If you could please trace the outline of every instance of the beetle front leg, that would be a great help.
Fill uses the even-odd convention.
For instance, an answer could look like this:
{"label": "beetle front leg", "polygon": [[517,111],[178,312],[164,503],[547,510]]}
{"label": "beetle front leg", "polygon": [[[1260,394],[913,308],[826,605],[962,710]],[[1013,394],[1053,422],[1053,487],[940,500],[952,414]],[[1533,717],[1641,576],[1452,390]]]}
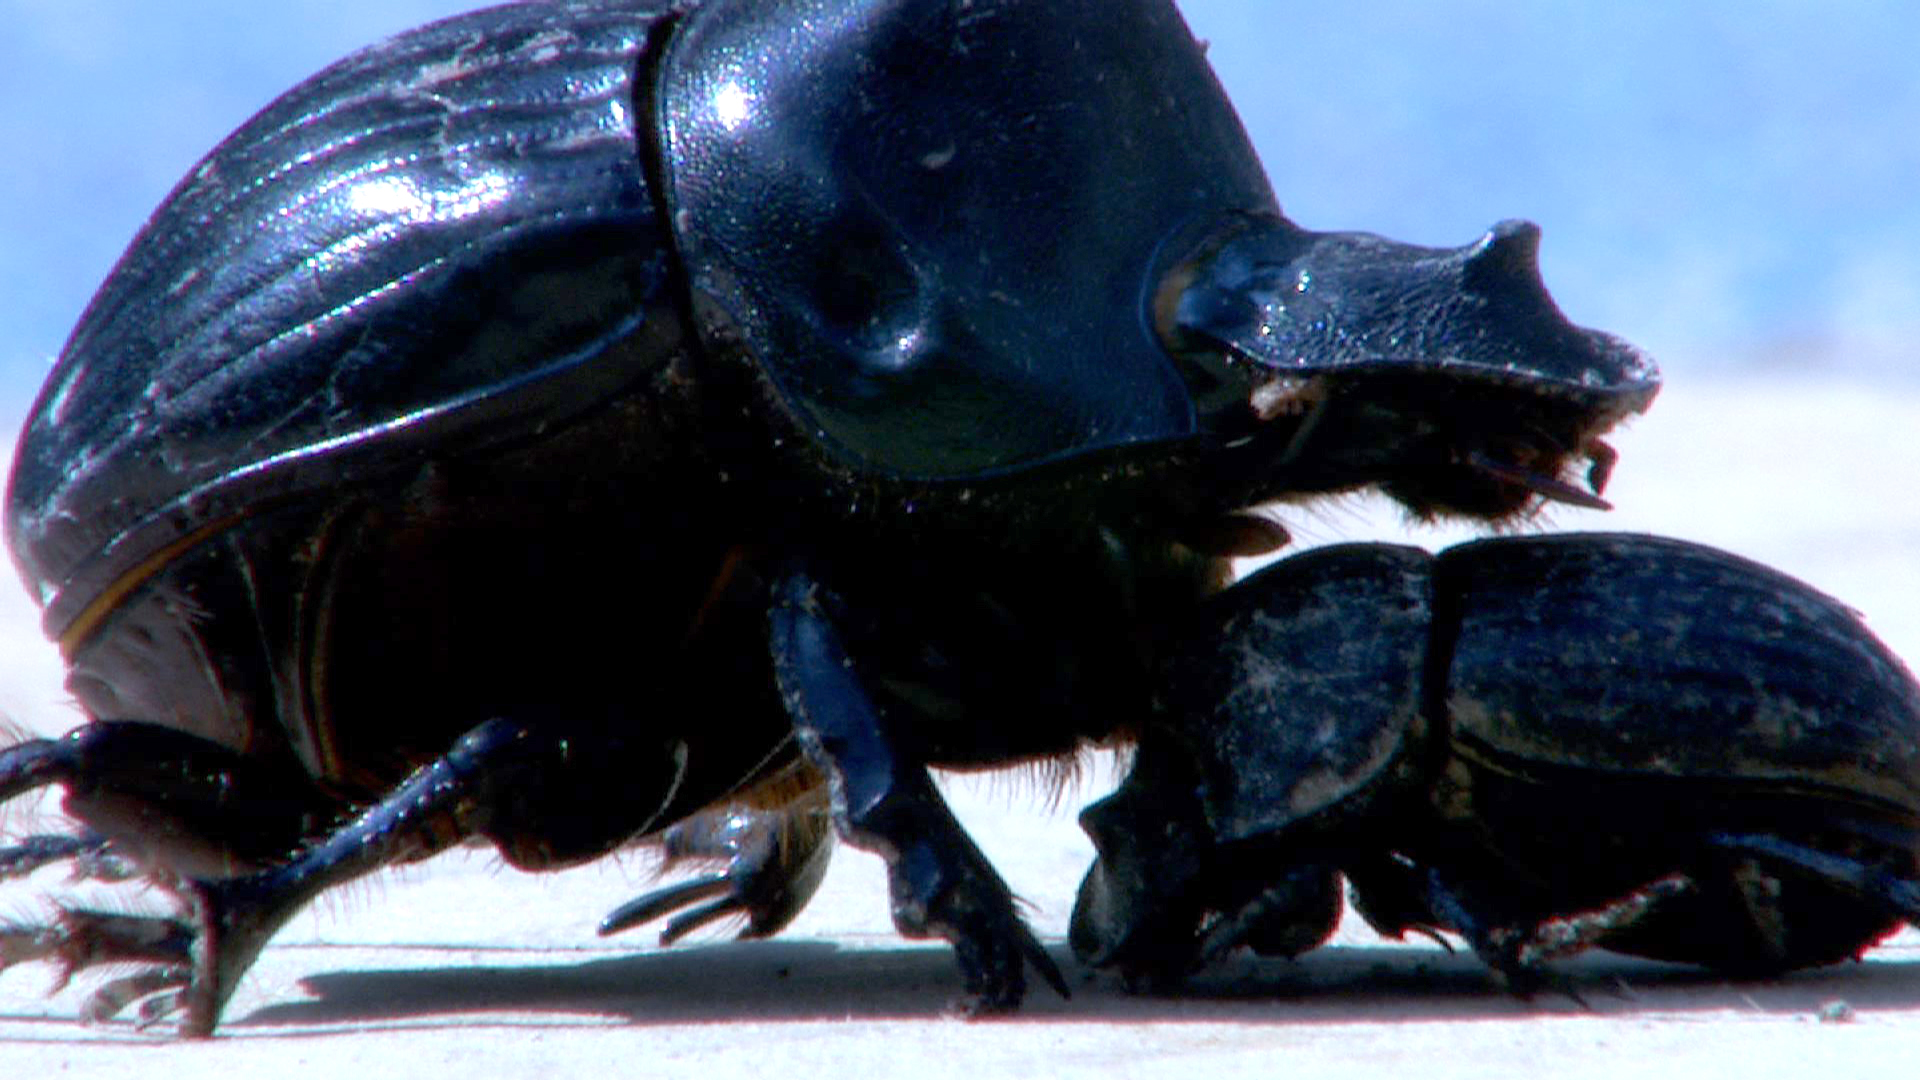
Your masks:
{"label": "beetle front leg", "polygon": [[1303,852],[1276,874],[1272,852],[1239,850],[1218,844],[1198,799],[1198,782],[1189,762],[1161,733],[1149,730],[1135,750],[1134,767],[1116,792],[1083,811],[1080,820],[1098,855],[1081,884],[1072,918],[1070,940],[1077,957],[1094,966],[1117,968],[1128,987],[1152,991],[1172,988],[1194,971],[1245,945],[1261,955],[1296,956],[1319,946],[1335,932],[1342,911],[1338,877],[1332,864]]}
{"label": "beetle front leg", "polygon": [[1011,892],[951,813],[922,763],[903,757],[880,708],[866,687],[830,610],[839,604],[837,595],[805,571],[795,571],[776,586],[771,613],[771,649],[782,694],[806,755],[830,780],[836,827],[850,844],[880,853],[888,862],[894,923],[908,937],[940,936],[954,945],[969,995],[960,1008],[973,1015],[1012,1011],[1025,995],[1025,965],[1029,963],[1061,996],[1069,996],[1063,976],[1017,913]]}

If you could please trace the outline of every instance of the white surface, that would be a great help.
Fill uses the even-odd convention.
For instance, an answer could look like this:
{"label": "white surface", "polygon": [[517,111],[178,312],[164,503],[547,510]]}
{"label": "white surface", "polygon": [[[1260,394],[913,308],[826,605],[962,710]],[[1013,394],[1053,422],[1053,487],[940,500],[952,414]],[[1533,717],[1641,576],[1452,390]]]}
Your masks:
{"label": "white surface", "polygon": [[[1908,1061],[1920,1034],[1920,935],[1905,933],[1862,962],[1755,984],[1600,955],[1576,961],[1591,1009],[1554,997],[1523,1004],[1493,991],[1474,959],[1377,939],[1351,918],[1334,945],[1297,962],[1239,962],[1207,975],[1182,999],[1134,998],[1076,968],[1061,941],[1076,884],[1091,854],[1071,815],[1112,782],[1097,768],[1050,811],[1037,787],[1016,775],[970,778],[954,787],[955,806],[1018,893],[1076,989],[1070,1002],[1038,989],[1017,1019],[967,1024],[942,1013],[958,982],[945,947],[903,942],[891,933],[879,860],[842,847],[820,896],[786,935],[770,943],[736,944],[710,939],[661,951],[643,930],[610,942],[593,937],[594,921],[650,883],[644,862],[608,862],[566,874],[527,876],[499,868],[491,854],[467,850],[326,900],[282,932],[244,983],[214,1043],[164,1043],[121,1024],[85,1029],[72,1020],[90,980],[48,1000],[49,971],[34,965],[0,973],[0,1058],[14,1076],[111,1076],[322,1071],[334,1076],[514,1076],[616,1070],[622,1075],[818,1075],[822,1065],[853,1075],[1370,1076],[1400,1065],[1438,1076],[1804,1075],[1813,1067],[1847,1076]],[[1899,653],[1920,657],[1920,407],[1920,389],[1698,381],[1670,391],[1649,416],[1617,438],[1616,513],[1559,512],[1551,527],[1640,529],[1717,543],[1800,576],[1856,606]],[[76,721],[23,595],[0,589],[0,706],[34,730],[59,731]],[[1282,514],[1303,544],[1395,534],[1392,511],[1369,503]],[[0,914],[32,915],[37,893],[64,887],[57,870],[0,890]],[[1817,1011],[1836,999],[1852,1006],[1851,1023],[1819,1023]],[[1456,535],[1424,531],[1417,542],[1441,547]]]}

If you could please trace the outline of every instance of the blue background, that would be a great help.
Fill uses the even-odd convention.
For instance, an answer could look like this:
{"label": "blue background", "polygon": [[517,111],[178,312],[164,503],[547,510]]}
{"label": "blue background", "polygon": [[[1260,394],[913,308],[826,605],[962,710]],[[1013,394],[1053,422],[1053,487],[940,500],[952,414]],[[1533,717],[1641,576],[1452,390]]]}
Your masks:
{"label": "blue background", "polygon": [[[1530,217],[1545,226],[1545,275],[1569,315],[1648,346],[1674,377],[1717,369],[1788,371],[1879,381],[1920,377],[1920,66],[1920,5],[1894,0],[1798,0],[1567,2],[1381,0],[1358,5],[1251,0],[1188,0],[1184,7],[1260,147],[1282,204],[1309,228],[1362,228],[1425,244],[1463,244],[1500,217]],[[457,0],[0,0],[0,366],[0,421],[17,421],[86,300],[149,211],[204,152],[274,95],[343,53],[394,31],[474,5]]]}

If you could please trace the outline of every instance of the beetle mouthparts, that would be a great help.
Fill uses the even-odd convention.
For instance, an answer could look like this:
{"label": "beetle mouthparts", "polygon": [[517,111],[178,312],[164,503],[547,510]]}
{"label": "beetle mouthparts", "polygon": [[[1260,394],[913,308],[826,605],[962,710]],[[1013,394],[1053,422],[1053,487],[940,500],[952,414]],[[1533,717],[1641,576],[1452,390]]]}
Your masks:
{"label": "beetle mouthparts", "polygon": [[1613,452],[1602,444],[1605,453],[1596,453],[1588,479],[1594,490],[1589,491],[1556,477],[1511,464],[1496,461],[1477,451],[1467,455],[1467,463],[1482,472],[1503,481],[1521,486],[1548,500],[1598,510],[1612,510],[1613,505],[1598,494],[1611,467]]}

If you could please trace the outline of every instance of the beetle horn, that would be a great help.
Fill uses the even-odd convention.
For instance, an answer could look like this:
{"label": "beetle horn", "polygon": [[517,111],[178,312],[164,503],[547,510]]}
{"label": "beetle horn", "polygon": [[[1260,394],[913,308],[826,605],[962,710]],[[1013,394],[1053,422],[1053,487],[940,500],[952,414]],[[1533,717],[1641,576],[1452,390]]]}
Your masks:
{"label": "beetle horn", "polygon": [[1657,368],[1645,354],[1612,335],[1574,325],[1558,309],[1541,278],[1537,258],[1540,230],[1528,221],[1504,221],[1460,248],[1425,248],[1363,233],[1309,232],[1276,215],[1238,215],[1159,280],[1152,318],[1163,343],[1185,365],[1195,388],[1197,426],[1251,452],[1267,495],[1376,486],[1423,518],[1439,512],[1496,520],[1527,512],[1545,500],[1605,510],[1600,494],[1615,456],[1600,437],[1627,415],[1646,410],[1660,386]]}
{"label": "beetle horn", "polygon": [[1185,358],[1213,350],[1228,362],[1294,381],[1328,375],[1394,371],[1525,386],[1543,393],[1612,400],[1616,413],[1644,411],[1659,386],[1657,367],[1644,353],[1614,336],[1574,325],[1560,312],[1540,276],[1537,258],[1540,229],[1530,221],[1501,221],[1470,245],[1452,249],[1419,247],[1357,232],[1316,233],[1283,219],[1247,217],[1237,221],[1164,279],[1157,314],[1162,339]]}

